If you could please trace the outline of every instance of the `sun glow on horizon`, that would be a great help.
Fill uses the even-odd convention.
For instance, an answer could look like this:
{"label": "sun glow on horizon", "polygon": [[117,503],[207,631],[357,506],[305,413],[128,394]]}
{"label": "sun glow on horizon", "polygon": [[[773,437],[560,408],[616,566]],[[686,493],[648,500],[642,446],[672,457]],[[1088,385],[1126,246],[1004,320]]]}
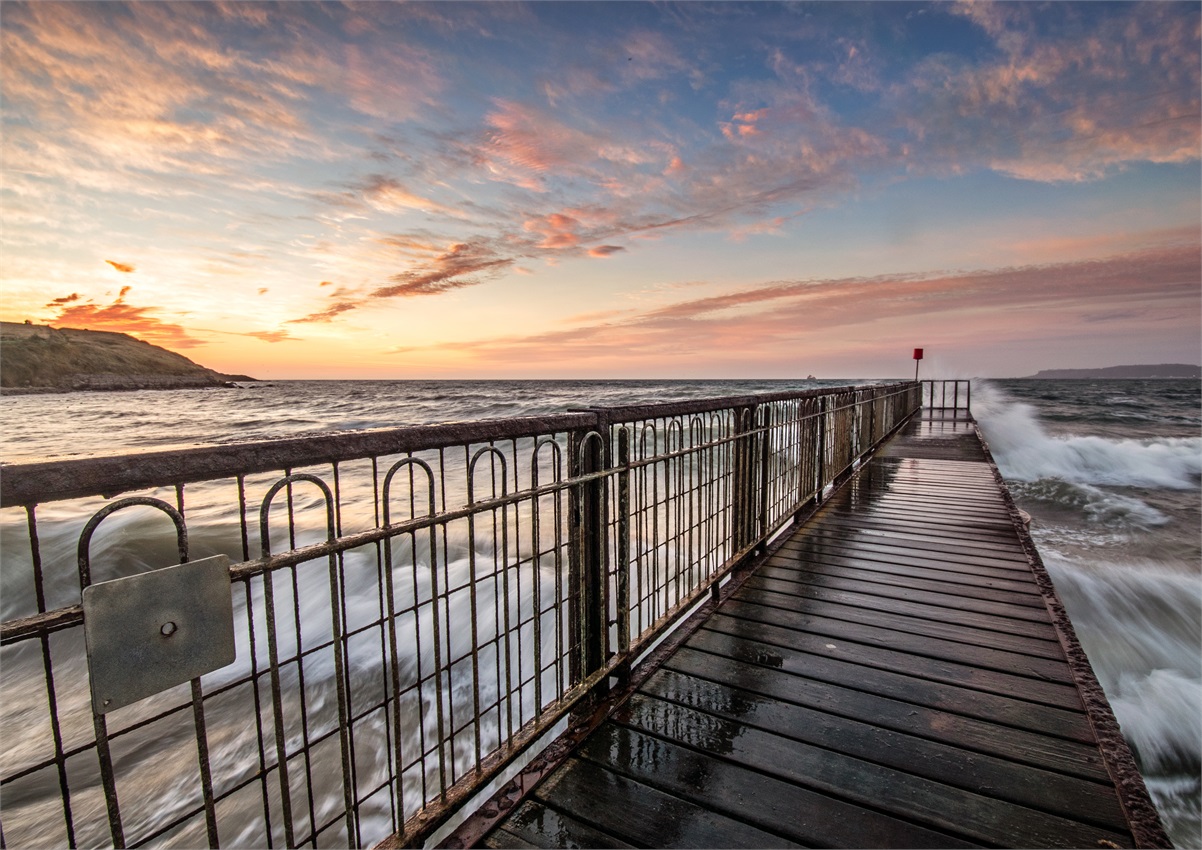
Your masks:
{"label": "sun glow on horizon", "polygon": [[3,319],[128,332],[221,371],[268,377],[740,377],[821,374],[908,375],[908,351],[921,344],[976,374],[1002,376],[1122,362],[1196,362],[1202,342],[1199,7],[1189,4],[697,3],[668,8],[646,3],[398,3],[265,6],[235,3],[7,3],[4,24]]}

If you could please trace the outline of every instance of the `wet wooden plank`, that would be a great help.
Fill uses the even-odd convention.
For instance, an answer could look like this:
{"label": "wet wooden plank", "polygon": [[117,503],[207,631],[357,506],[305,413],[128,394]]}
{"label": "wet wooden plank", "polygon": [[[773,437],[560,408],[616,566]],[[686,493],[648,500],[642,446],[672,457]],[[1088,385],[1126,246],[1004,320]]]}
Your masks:
{"label": "wet wooden plank", "polygon": [[749,691],[913,735],[950,744],[971,752],[991,754],[1034,766],[1103,782],[1109,779],[1096,746],[946,711],[794,674],[769,675],[747,662],[716,655],[686,646],[673,655],[662,668],[692,677],[730,684]]}
{"label": "wet wooden plank", "polygon": [[806,611],[786,610],[761,604],[762,600],[740,599],[722,607],[723,614],[744,619],[773,624],[827,638],[853,641],[860,644],[965,664],[1015,675],[1030,676],[1046,681],[1073,684],[1072,676],[1062,658],[1056,659],[1041,658],[999,649],[982,641],[962,642],[846,620],[823,618]]}
{"label": "wet wooden plank", "polygon": [[826,559],[814,557],[800,560],[778,558],[771,561],[757,572],[765,577],[838,587],[826,581],[838,579],[857,582],[861,586],[868,584],[880,585],[1002,602],[1041,609],[1045,608],[1042,597],[1014,582],[1008,587],[977,583],[961,583],[948,581],[945,576],[925,577],[910,571],[895,568],[891,570],[867,570],[848,564],[829,564]]}
{"label": "wet wooden plank", "polygon": [[841,604],[836,602],[808,600],[803,609],[797,607],[796,597],[765,591],[754,596],[746,594],[740,596],[740,600],[800,613],[814,618],[836,620],[901,632],[982,646],[988,646],[1000,650],[1064,662],[1065,656],[1062,646],[1053,638],[1036,638],[977,628],[951,622],[916,618],[895,612]]}
{"label": "wet wooden plank", "polygon": [[[705,629],[790,650],[795,650],[883,671],[889,671],[927,680],[1003,695],[1019,692],[1031,701],[1069,710],[1083,707],[1076,687],[1029,677],[1021,677],[968,665],[856,643],[848,638],[833,638],[796,631],[781,626],[736,618],[719,611],[707,621]],[[861,675],[874,676],[874,672],[866,671]]]}
{"label": "wet wooden plank", "polygon": [[[1025,603],[1020,604],[988,598],[984,599],[959,593],[948,587],[932,590],[842,576],[834,573],[816,573],[798,569],[788,578],[763,575],[758,575],[753,579],[755,586],[803,596],[825,590],[872,596],[914,604],[941,607],[1016,620],[1030,621],[1037,628],[1046,622],[1046,608]],[[1013,627],[1022,630],[1023,626],[1017,624]]]}
{"label": "wet wooden plank", "polygon": [[966,847],[975,844],[893,816],[877,812],[815,790],[801,783],[763,771],[749,769],[746,763],[722,757],[731,755],[712,739],[705,741],[701,750],[684,742],[697,743],[697,735],[667,736],[647,734],[648,719],[640,712],[625,719],[635,718],[638,728],[616,722],[606,723],[582,748],[581,755],[611,769],[623,771],[643,783],[666,789],[668,793],[686,795],[696,804],[733,818],[745,819],[754,824],[766,823],[806,846]]}
{"label": "wet wooden plank", "polygon": [[906,529],[896,526],[876,528],[870,523],[858,523],[824,515],[814,526],[814,533],[839,534],[851,535],[857,541],[874,542],[920,551],[946,551],[950,544],[967,554],[1026,562],[1022,547],[1016,540],[1005,542],[976,539],[969,533],[957,537]]}
{"label": "wet wooden plank", "polygon": [[883,553],[845,541],[831,540],[827,541],[809,540],[802,542],[784,544],[776,557],[802,559],[808,558],[828,560],[833,557],[889,566],[910,567],[942,573],[957,573],[970,578],[995,579],[1017,582],[1021,585],[1032,586],[1030,569],[1025,565],[1019,566],[1008,564],[1004,567],[984,565],[968,558],[942,559],[897,553]]}
{"label": "wet wooden plank", "polygon": [[[665,738],[703,752],[720,754],[723,758],[785,780],[911,820],[931,828],[975,841],[990,842],[1005,834],[1011,847],[1065,847],[1098,846],[1098,840],[1131,847],[1132,841],[1119,832],[1077,822],[978,793],[970,792],[922,777],[784,737],[669,702],[643,703],[641,711],[628,704],[614,716],[618,721],[648,735]],[[874,841],[867,846],[880,846],[886,842]]]}
{"label": "wet wooden plank", "polygon": [[[961,598],[948,595],[927,594],[920,599],[908,599],[896,594],[889,594],[886,587],[875,593],[858,592],[839,588],[828,588],[782,581],[765,577],[753,576],[747,583],[746,591],[765,590],[796,596],[799,600],[816,599],[835,602],[873,609],[883,609],[924,619],[945,620],[954,615],[957,622],[981,628],[1055,640],[1054,628],[1048,623],[1030,616],[1020,617],[989,610],[978,610],[989,604],[971,605],[967,599],[963,605],[956,601]],[[1026,611],[1025,606],[1011,606]]]}
{"label": "wet wooden plank", "polygon": [[[1114,790],[1105,782],[1092,781],[1014,762],[1004,757],[980,754],[965,759],[962,749],[944,742],[928,740],[775,699],[768,699],[731,684],[661,670],[641,688],[642,694],[669,703],[676,703],[706,714],[926,778],[977,794],[986,788],[993,797],[1069,818],[1085,812],[1096,826],[1122,830],[1126,821]],[[634,698],[625,711],[657,711],[655,704]]]}
{"label": "wet wooden plank", "polygon": [[[944,519],[923,508],[924,514],[923,519],[910,521],[904,526],[909,530],[948,540],[957,541],[968,538],[1009,544],[1013,543],[1014,533],[1009,521],[1004,527],[999,520],[990,518],[950,517]],[[857,528],[885,530],[902,527],[901,510],[897,514],[880,510],[861,515],[856,512],[832,510],[824,515],[824,521],[831,525],[853,523]]]}
{"label": "wet wooden plank", "polygon": [[1088,743],[1097,743],[1084,711],[1053,707],[1001,695],[903,674],[884,668],[871,668],[830,656],[756,641],[751,638],[702,628],[688,641],[688,646],[730,658],[937,709],[950,711],[1010,726]]}
{"label": "wet wooden plank", "polygon": [[912,578],[939,582],[950,587],[977,587],[1002,590],[1036,599],[1042,604],[1042,598],[1029,579],[991,574],[981,575],[979,571],[945,569],[921,562],[921,566],[903,562],[899,559],[879,560],[844,554],[831,550],[820,550],[816,548],[808,551],[804,558],[787,555],[777,555],[769,559],[760,570],[766,575],[779,566],[795,570],[800,565],[819,565],[824,569],[854,570],[858,574],[877,576],[886,581]]}
{"label": "wet wooden plank", "polygon": [[[535,790],[535,798],[557,810],[571,812],[574,817],[605,833],[638,846],[694,848],[699,847],[799,847],[797,843],[665,792],[587,760],[573,758]],[[623,762],[636,761],[637,751],[630,750]],[[595,738],[584,746],[584,752],[596,749]]]}
{"label": "wet wooden plank", "polygon": [[561,848],[629,848],[634,846],[555,809],[540,801],[528,800],[521,804],[507,820],[504,829],[492,832],[486,840],[487,846],[499,848],[538,847]]}
{"label": "wet wooden plank", "polygon": [[805,536],[788,541],[781,550],[797,551],[808,545],[832,545],[853,546],[858,550],[887,557],[916,557],[936,563],[969,564],[1006,569],[1029,575],[1029,566],[1024,558],[1013,556],[1001,557],[995,553],[966,552],[954,551],[950,547],[906,546],[880,539],[868,539],[854,534],[850,536],[835,529],[816,529]]}

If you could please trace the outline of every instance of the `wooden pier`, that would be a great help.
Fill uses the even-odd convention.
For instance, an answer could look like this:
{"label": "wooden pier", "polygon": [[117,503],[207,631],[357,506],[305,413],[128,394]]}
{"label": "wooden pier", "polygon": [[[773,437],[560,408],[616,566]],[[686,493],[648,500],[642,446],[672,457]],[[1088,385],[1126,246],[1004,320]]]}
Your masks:
{"label": "wooden pier", "polygon": [[947,847],[958,846],[1081,847],[1169,846],[1130,764],[1111,717],[1041,569],[973,423],[964,412],[934,412],[912,421],[751,572],[739,576],[699,622],[696,616],[650,674],[636,675],[613,709],[567,745],[554,746],[453,835],[445,846],[641,847]]}

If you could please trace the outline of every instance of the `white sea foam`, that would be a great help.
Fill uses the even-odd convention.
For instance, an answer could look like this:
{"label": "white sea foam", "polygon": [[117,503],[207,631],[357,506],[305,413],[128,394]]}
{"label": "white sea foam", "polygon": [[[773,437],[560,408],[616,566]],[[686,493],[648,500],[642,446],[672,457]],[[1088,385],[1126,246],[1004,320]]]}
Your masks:
{"label": "white sea foam", "polygon": [[1147,439],[1111,439],[1094,436],[1050,436],[1042,427],[1031,405],[1012,400],[995,386],[982,381],[973,387],[973,411],[1006,478],[1028,481],[1052,478],[1079,484],[1185,489],[1197,487],[1202,473],[1202,437],[1159,437]]}
{"label": "white sea foam", "polygon": [[1075,561],[1053,552],[1044,552],[1044,560],[1125,735],[1138,754],[1145,774],[1169,775],[1198,773],[1202,746],[1202,575],[1153,563],[1118,563]]}

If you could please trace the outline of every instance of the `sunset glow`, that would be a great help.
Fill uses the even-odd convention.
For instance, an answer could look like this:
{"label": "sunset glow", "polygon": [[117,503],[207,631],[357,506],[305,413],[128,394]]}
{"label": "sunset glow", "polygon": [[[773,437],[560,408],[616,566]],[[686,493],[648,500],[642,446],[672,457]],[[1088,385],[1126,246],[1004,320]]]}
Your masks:
{"label": "sunset glow", "polygon": [[900,377],[912,373],[911,349],[923,346],[932,372],[1003,377],[1121,363],[1198,363],[1202,344],[1202,172],[1200,168],[1200,6],[1196,3],[471,3],[5,3],[2,22],[3,319],[127,332],[220,370],[269,378],[642,377]]}

